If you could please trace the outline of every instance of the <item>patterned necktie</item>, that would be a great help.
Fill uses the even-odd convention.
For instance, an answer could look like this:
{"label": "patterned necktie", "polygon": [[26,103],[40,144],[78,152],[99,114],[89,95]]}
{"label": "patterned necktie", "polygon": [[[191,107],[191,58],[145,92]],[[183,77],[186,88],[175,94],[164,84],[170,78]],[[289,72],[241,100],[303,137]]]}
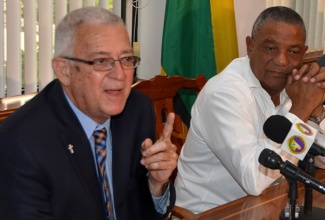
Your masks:
{"label": "patterned necktie", "polygon": [[110,193],[108,180],[106,170],[106,145],[107,133],[106,128],[102,128],[104,129],[94,131],[93,136],[92,136],[95,141],[95,149],[96,159],[98,171],[99,178],[103,188],[104,194],[104,199],[107,215],[107,220],[114,220],[114,216],[112,210]]}

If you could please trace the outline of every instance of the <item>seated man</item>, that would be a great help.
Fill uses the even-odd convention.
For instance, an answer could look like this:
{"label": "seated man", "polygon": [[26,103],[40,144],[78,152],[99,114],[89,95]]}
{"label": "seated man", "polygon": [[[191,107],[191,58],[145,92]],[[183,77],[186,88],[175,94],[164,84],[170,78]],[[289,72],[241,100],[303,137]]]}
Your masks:
{"label": "seated man", "polygon": [[[294,10],[284,7],[272,7],[263,11],[258,17],[254,24],[251,37],[246,38],[248,56],[233,60],[222,72],[209,80],[200,93],[192,109],[192,116],[190,129],[180,155],[178,165],[178,173],[175,183],[177,198],[175,204],[198,213],[229,202],[247,195],[260,195],[264,189],[282,179],[279,170],[268,169],[258,163],[258,159],[261,152],[266,148],[273,150],[282,156],[284,160],[289,160],[296,164],[299,160],[279,149],[280,145],[267,138],[263,132],[263,123],[272,115],[278,114],[286,116],[291,121],[297,117],[306,122],[310,116],[316,116],[323,115],[323,107],[325,71],[315,63],[310,66],[302,65],[303,57],[307,49],[305,45],[306,35],[305,27],[302,19]],[[317,165],[324,165],[321,159]],[[324,127],[325,123],[320,123]]]}
{"label": "seated man", "polygon": [[108,10],[97,7],[86,7],[71,12],[57,25],[55,40],[55,56],[52,60],[52,66],[57,77],[31,100],[15,112],[0,125],[0,220],[47,220],[82,219],[87,220],[166,219],[174,205],[175,199],[175,190],[169,179],[177,163],[176,147],[170,140],[174,119],[173,112],[168,117],[161,138],[155,142],[155,115],[151,100],[141,93],[131,89],[135,68],[139,65],[140,58],[135,56],[123,20]]}

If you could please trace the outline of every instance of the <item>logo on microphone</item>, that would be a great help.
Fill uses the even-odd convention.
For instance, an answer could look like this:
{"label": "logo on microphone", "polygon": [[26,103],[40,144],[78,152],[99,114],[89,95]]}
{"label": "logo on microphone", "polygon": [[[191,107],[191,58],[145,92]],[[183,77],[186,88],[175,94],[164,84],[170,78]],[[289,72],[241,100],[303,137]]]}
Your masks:
{"label": "logo on microphone", "polygon": [[317,130],[311,127],[306,124],[301,120],[297,118],[292,121],[292,126],[282,145],[281,144],[281,149],[295,157],[301,160],[303,160],[313,143],[315,139],[316,133],[317,135]]}
{"label": "logo on microphone", "polygon": [[288,138],[288,147],[289,151],[295,154],[299,154],[303,153],[306,149],[307,147],[306,142],[304,138],[300,136],[295,135],[293,136]]}
{"label": "logo on microphone", "polygon": [[309,136],[315,135],[314,134],[313,132],[308,125],[304,123],[296,123],[296,126],[299,131],[303,134]]}

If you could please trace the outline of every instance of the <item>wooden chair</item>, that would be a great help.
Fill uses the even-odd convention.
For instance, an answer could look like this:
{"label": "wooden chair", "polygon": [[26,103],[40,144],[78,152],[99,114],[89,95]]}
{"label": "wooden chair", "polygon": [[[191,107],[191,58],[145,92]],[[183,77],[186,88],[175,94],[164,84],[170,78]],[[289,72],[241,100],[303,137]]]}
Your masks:
{"label": "wooden chair", "polygon": [[323,49],[322,48],[318,49],[308,50],[305,54],[303,59],[303,63],[305,64],[309,64],[313,62],[317,62],[319,58],[323,55]]}
{"label": "wooden chair", "polygon": [[37,94],[35,93],[31,94],[21,95],[10,97],[0,98],[0,123],[3,121],[11,114],[17,109],[23,105]]}
{"label": "wooden chair", "polygon": [[184,208],[178,206],[174,206],[173,211],[172,209],[171,216],[170,215],[168,219],[171,220],[195,220],[197,215],[190,211]]}
{"label": "wooden chair", "polygon": [[[137,82],[133,84],[133,88],[137,90],[146,94],[151,100],[153,104],[156,114],[156,135],[158,139],[162,133],[166,117],[169,112],[175,112],[173,104],[173,100],[177,93],[181,89],[190,89],[195,90],[197,95],[201,90],[206,82],[205,76],[201,74],[193,79],[188,78],[180,76],[164,76],[158,75],[148,80],[142,80]],[[181,117],[175,113],[174,129],[171,137],[173,142],[177,147],[177,153],[179,154],[183,145],[184,144],[188,129],[186,125],[182,121]],[[172,215],[168,219],[190,220],[195,218],[195,214],[188,210],[181,207],[175,206],[172,211]],[[173,182],[177,173],[177,168],[171,178]]]}
{"label": "wooden chair", "polygon": [[[204,75],[202,74],[193,79],[188,78],[180,76],[164,76],[158,75],[148,80],[143,80],[136,83],[131,86],[135,89],[146,94],[151,100],[153,104],[156,114],[156,135],[158,139],[161,136],[163,129],[166,117],[170,112],[174,112],[173,99],[177,93],[181,89],[192,89],[196,91],[197,95],[203,87],[206,82]],[[172,137],[174,142],[174,144],[178,146],[178,154],[180,151],[180,149],[184,143],[188,130],[187,126],[183,123],[181,117],[175,113],[174,131],[173,129]]]}

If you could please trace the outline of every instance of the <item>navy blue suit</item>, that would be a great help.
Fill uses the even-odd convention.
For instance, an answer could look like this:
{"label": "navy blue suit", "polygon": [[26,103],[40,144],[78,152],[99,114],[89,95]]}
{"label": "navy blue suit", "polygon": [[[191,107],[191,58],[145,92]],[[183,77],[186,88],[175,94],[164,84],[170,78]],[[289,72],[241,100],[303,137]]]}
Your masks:
{"label": "navy blue suit", "polygon": [[[0,124],[0,220],[43,220],[50,219],[63,220],[67,219],[90,220],[104,220],[104,209],[94,161],[89,142],[77,118],[68,103],[58,80],[54,80],[35,97],[15,112],[6,120]],[[165,217],[156,213],[147,182],[147,170],[140,164],[141,156],[141,143],[147,138],[155,139],[155,114],[150,100],[144,95],[136,91],[132,90],[123,112],[111,118],[112,144],[113,187],[117,220],[137,219],[164,219],[173,206],[175,199],[174,186],[170,186],[171,202]],[[74,154],[69,153],[68,144],[73,145]]]}

